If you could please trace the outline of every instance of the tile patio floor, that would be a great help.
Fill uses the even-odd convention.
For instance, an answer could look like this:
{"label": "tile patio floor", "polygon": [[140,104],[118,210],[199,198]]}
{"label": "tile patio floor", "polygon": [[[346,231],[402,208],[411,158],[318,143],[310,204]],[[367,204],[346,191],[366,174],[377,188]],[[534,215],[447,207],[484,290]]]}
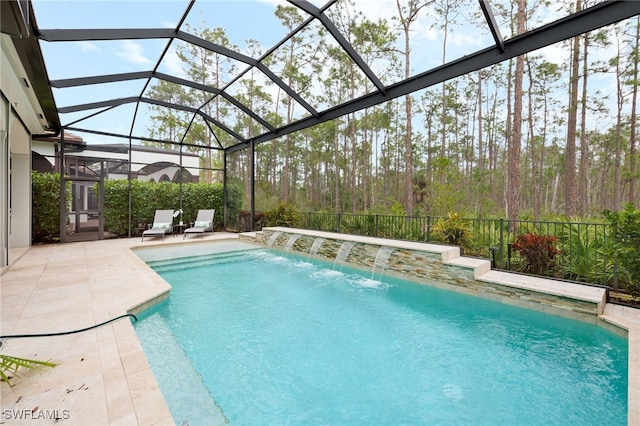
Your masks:
{"label": "tile patio floor", "polygon": [[[2,354],[56,361],[60,364],[54,369],[28,371],[14,380],[15,386],[13,390],[3,384],[0,405],[1,410],[0,424],[15,425],[52,424],[50,417],[61,417],[64,425],[171,425],[173,421],[129,319],[125,318],[93,330],[64,336],[32,338],[6,339],[0,350]],[[169,291],[170,287],[128,248],[141,245],[148,246],[183,242],[181,236],[167,236],[164,241],[150,237],[143,243],[137,238],[36,246],[29,249],[0,276],[1,321],[0,335],[32,334],[75,330],[96,324],[124,314],[130,309]],[[238,238],[237,234],[215,232],[203,239]],[[193,236],[186,241],[201,239]]]}

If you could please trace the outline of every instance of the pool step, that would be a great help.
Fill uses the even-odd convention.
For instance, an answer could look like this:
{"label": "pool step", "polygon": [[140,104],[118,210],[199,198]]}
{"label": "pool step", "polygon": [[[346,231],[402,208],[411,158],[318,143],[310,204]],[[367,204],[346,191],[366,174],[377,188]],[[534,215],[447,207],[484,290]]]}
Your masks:
{"label": "pool step", "polygon": [[[171,412],[174,420],[178,425],[189,424],[227,425],[228,421],[199,374],[177,340],[170,326],[159,313],[155,313],[134,325],[145,353]],[[183,391],[175,391],[181,387]]]}
{"label": "pool step", "polygon": [[241,251],[207,254],[191,256],[174,259],[169,259],[154,261],[149,261],[146,263],[159,273],[164,272],[168,272],[181,269],[190,268],[215,264],[230,263],[246,260],[249,254],[246,250]]}

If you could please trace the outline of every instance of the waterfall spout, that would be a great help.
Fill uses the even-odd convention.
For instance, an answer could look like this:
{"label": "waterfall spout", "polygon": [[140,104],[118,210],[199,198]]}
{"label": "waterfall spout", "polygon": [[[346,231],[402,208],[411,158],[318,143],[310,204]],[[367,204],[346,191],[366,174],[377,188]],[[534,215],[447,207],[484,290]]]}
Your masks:
{"label": "waterfall spout", "polygon": [[289,253],[294,244],[300,236],[300,235],[295,234],[290,236],[285,246],[284,250],[285,254]]}
{"label": "waterfall spout", "polygon": [[314,241],[310,249],[308,258],[312,255],[317,255],[318,252],[325,240],[324,238],[319,238],[319,237],[314,240]]}
{"label": "waterfall spout", "polygon": [[377,252],[372,271],[371,279],[373,279],[377,268],[381,269],[380,273],[384,272],[387,267],[388,263],[388,259],[395,249],[391,247],[381,246]]}
{"label": "waterfall spout", "polygon": [[270,249],[275,241],[282,233],[283,232],[277,231],[270,236],[266,244],[268,249]]}
{"label": "waterfall spout", "polygon": [[352,248],[356,243],[351,241],[344,241],[341,246],[338,252],[334,261],[334,269],[335,271],[335,266],[338,262],[343,263],[345,262]]}

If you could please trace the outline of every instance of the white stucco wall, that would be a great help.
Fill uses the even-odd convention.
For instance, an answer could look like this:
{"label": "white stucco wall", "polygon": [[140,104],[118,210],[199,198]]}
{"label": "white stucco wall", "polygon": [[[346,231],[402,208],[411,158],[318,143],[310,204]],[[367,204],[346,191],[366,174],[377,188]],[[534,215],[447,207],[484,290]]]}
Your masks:
{"label": "white stucco wall", "polygon": [[11,249],[27,247],[31,244],[31,135],[45,132],[45,123],[43,112],[32,88],[33,84],[29,80],[15,49],[11,37],[0,33],[0,101],[4,105],[0,109],[0,199],[0,266],[7,266],[12,260]]}
{"label": "white stucco wall", "polygon": [[11,181],[10,185],[11,201],[10,224],[10,247],[29,247],[31,242],[32,193],[31,186],[31,141],[29,133],[24,128],[21,122],[16,118],[11,121],[11,144],[10,148],[11,152]]}
{"label": "white stucco wall", "polygon": [[9,248],[9,229],[8,208],[4,207],[9,205],[9,176],[8,163],[9,165],[8,134],[9,102],[0,92],[0,266],[3,267],[9,264],[8,250]]}

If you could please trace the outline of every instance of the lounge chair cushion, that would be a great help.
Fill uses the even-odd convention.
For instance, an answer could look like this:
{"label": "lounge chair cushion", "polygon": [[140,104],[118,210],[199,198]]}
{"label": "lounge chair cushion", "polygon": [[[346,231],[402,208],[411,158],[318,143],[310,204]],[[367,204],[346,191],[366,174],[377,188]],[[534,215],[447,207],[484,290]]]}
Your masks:
{"label": "lounge chair cushion", "polygon": [[194,225],[194,227],[199,228],[206,228],[210,227],[210,222],[208,221],[196,221]]}
{"label": "lounge chair cushion", "polygon": [[171,227],[171,223],[154,223],[152,229],[170,229]]}

